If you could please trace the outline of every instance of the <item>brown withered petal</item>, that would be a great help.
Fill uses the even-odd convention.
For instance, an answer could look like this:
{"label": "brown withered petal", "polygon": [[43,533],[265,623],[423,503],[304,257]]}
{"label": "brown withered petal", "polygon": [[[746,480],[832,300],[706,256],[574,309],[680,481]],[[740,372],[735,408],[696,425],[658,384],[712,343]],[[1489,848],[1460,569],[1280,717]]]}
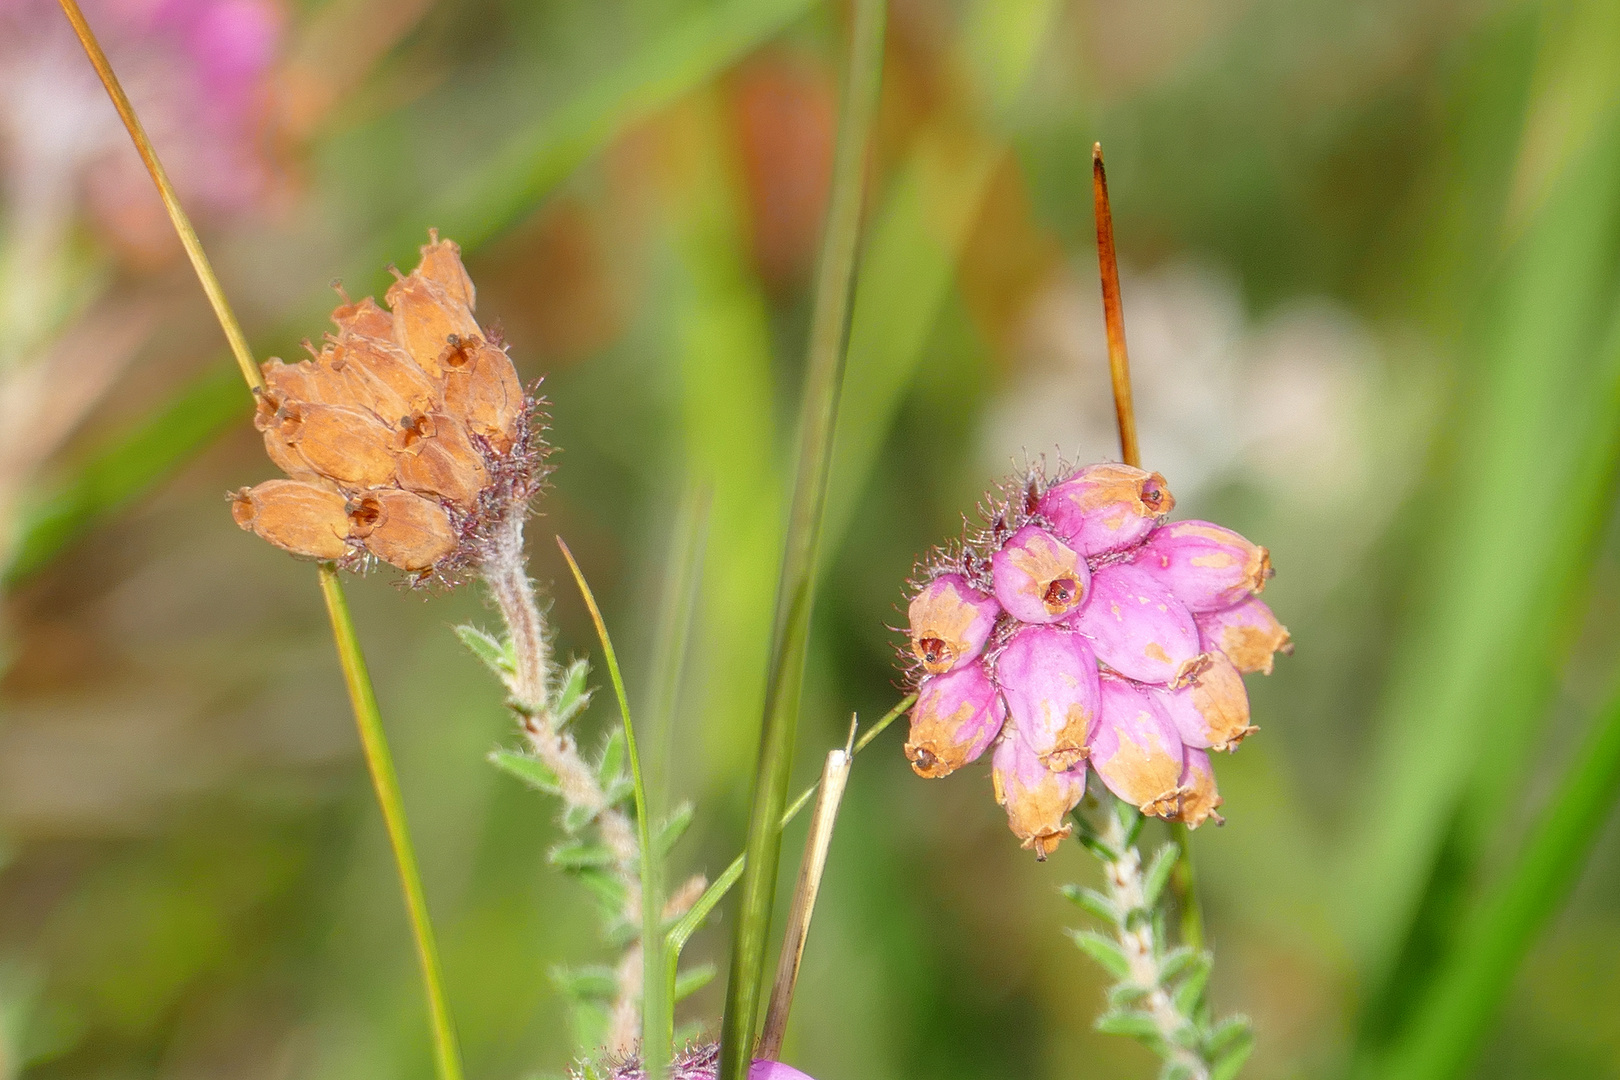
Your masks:
{"label": "brown withered petal", "polygon": [[321,366],[347,378],[354,388],[356,404],[371,411],[386,423],[393,424],[406,416],[435,409],[440,403],[440,388],[403,350],[390,340],[382,340],[350,334],[344,334],[321,355]]}
{"label": "brown withered petal", "polygon": [[319,382],[315,365],[309,360],[288,364],[277,358],[273,357],[259,367],[265,384],[265,392],[260,398],[261,406],[270,403],[269,410],[272,415],[282,401],[289,400],[304,402],[322,402],[326,400]]}
{"label": "brown withered petal", "polygon": [[344,496],[328,486],[295,480],[277,479],[264,482],[251,489],[245,488],[231,495],[233,517],[240,527],[291,553],[312,558],[331,560],[344,557],[350,549],[345,538],[348,528]]}
{"label": "brown withered petal", "polygon": [[465,342],[458,340],[443,356],[445,410],[461,419],[470,431],[483,437],[499,455],[509,451],[515,440],[519,420],[525,407],[524,392],[512,362],[504,350],[480,338]]}
{"label": "brown withered petal", "polygon": [[332,320],[339,328],[340,334],[349,334],[387,341],[393,340],[393,316],[376,304],[375,300],[369,296],[357,302],[344,304],[333,311]]}
{"label": "brown withered petal", "polygon": [[430,243],[420,248],[421,261],[418,269],[423,276],[441,289],[450,301],[464,305],[470,312],[476,309],[476,290],[462,263],[459,245],[449,240],[440,240],[436,229],[429,229]]}
{"label": "brown withered petal", "polygon": [[489,475],[481,455],[471,442],[463,425],[445,412],[415,417],[400,430],[400,448],[394,458],[400,486],[420,494],[440,497],[469,510],[476,504],[478,493],[489,483]]}
{"label": "brown withered petal", "polygon": [[312,404],[304,405],[288,402],[283,408],[279,434],[303,459],[309,468],[347,488],[369,488],[389,485],[394,475],[393,432],[368,412],[345,406]]}
{"label": "brown withered petal", "polygon": [[347,513],[351,539],[360,539],[369,551],[386,562],[406,571],[424,571],[446,557],[456,548],[457,539],[448,514],[439,503],[393,487],[362,492],[348,504]]}
{"label": "brown withered petal", "polygon": [[467,305],[450,299],[441,288],[416,272],[397,280],[385,296],[393,314],[393,339],[407,350],[415,362],[432,377],[441,378],[443,373],[441,358],[450,347],[450,339],[469,340],[483,336]]}

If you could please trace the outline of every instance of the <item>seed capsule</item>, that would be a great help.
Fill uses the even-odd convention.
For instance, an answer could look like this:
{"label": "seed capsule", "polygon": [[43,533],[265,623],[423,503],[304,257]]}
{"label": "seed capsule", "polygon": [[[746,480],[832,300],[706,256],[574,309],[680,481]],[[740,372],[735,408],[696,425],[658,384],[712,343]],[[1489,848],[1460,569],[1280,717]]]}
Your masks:
{"label": "seed capsule", "polygon": [[430,243],[419,248],[421,259],[418,269],[421,275],[438,287],[452,303],[463,305],[471,312],[476,309],[476,290],[462,263],[459,246],[451,240],[439,240],[436,230],[429,230]]}
{"label": "seed capsule", "polygon": [[275,433],[307,463],[307,467],[347,488],[364,488],[386,486],[394,476],[393,433],[369,412],[345,406],[296,403],[288,400],[278,411]]}
{"label": "seed capsule", "polygon": [[1013,723],[1008,722],[992,758],[992,778],[997,802],[1006,808],[1010,828],[1022,841],[1022,847],[1034,850],[1038,859],[1043,861],[1073,829],[1065,819],[1084,796],[1087,771],[1084,762],[1067,771],[1055,772],[1049,769],[1023,738]]}
{"label": "seed capsule", "polygon": [[1185,751],[1186,760],[1181,780],[1182,792],[1176,812],[1166,815],[1167,819],[1185,824],[1193,829],[1212,817],[1218,825],[1225,821],[1216,811],[1223,801],[1218,792],[1209,757],[1203,750],[1188,747]]}
{"label": "seed capsule", "polygon": [[339,329],[340,335],[345,334],[392,342],[394,334],[394,320],[392,315],[378,306],[373,298],[368,296],[360,301],[343,305],[334,310],[331,317]]}
{"label": "seed capsule", "polygon": [[1087,754],[1087,740],[1098,714],[1100,697],[1096,658],[1081,636],[1069,629],[1050,626],[1028,626],[1018,631],[996,658],[996,681],[1004,694],[1009,714],[1021,736],[1049,770],[1061,772],[1083,762]]}
{"label": "seed capsule", "polygon": [[1072,548],[1046,530],[1030,524],[1014,532],[992,556],[992,580],[995,597],[1008,612],[1022,622],[1039,624],[1058,622],[1082,606],[1092,577],[1085,560]]}
{"label": "seed capsule", "polygon": [[273,479],[251,488],[244,488],[230,496],[232,515],[238,525],[286,551],[309,558],[332,560],[343,558],[350,550],[345,538],[348,528],[343,495],[328,486],[295,480]]}
{"label": "seed capsule", "polygon": [[457,545],[457,538],[448,514],[438,503],[407,491],[385,487],[362,493],[347,506],[350,539],[360,539],[366,548],[384,561],[406,571],[421,571],[429,568],[451,554]]}
{"label": "seed capsule", "polygon": [[1174,500],[1162,475],[1115,463],[1104,463],[1085,467],[1047,490],[1039,500],[1039,512],[1050,521],[1055,532],[1084,556],[1123,549],[1142,540],[1174,506]]}
{"label": "seed capsule", "polygon": [[1121,675],[1142,683],[1177,685],[1191,677],[1202,663],[1195,620],[1164,586],[1140,568],[1125,562],[1100,568],[1092,578],[1090,600],[1070,623],[1088,638],[1098,659]]}
{"label": "seed capsule", "polygon": [[394,461],[400,486],[423,495],[438,496],[468,511],[476,505],[479,493],[490,481],[482,458],[459,421],[445,413],[431,413],[415,416],[402,425],[397,442],[399,449]]}
{"label": "seed capsule", "polygon": [[910,735],[903,749],[915,772],[926,778],[943,777],[981,756],[1000,732],[1006,713],[1005,704],[981,664],[974,662],[951,672],[924,680],[911,714]]}
{"label": "seed capsule", "polygon": [[1101,684],[1101,718],[1091,741],[1090,762],[1111,791],[1150,816],[1166,816],[1176,810],[1184,764],[1183,747],[1173,723],[1149,693],[1125,680],[1105,677]]}
{"label": "seed capsule", "polygon": [[481,337],[481,331],[466,305],[450,299],[440,287],[424,277],[420,269],[396,281],[387,292],[386,299],[393,316],[393,339],[407,350],[414,361],[433,378],[441,378],[444,372],[441,359],[451,346],[451,339],[468,340]]}
{"label": "seed capsule", "polygon": [[470,432],[482,436],[498,454],[505,454],[515,442],[519,420],[526,406],[523,388],[512,362],[504,350],[481,338],[453,341],[442,358],[445,409],[463,420]]}
{"label": "seed capsule", "polygon": [[1291,654],[1293,648],[1288,631],[1276,618],[1267,604],[1256,597],[1250,597],[1229,608],[1198,615],[1196,620],[1203,649],[1222,652],[1240,673],[1272,673],[1274,653]]}
{"label": "seed capsule", "polygon": [[981,654],[1002,609],[994,599],[972,588],[960,574],[945,574],[934,579],[911,601],[908,610],[912,651],[928,674],[939,674],[972,660]]}
{"label": "seed capsule", "polygon": [[1190,747],[1232,751],[1245,736],[1257,730],[1249,724],[1250,714],[1248,697],[1240,674],[1225,656],[1217,652],[1210,654],[1210,662],[1186,685],[1174,691],[1157,690],[1160,702],[1174,723],[1183,743]]}
{"label": "seed capsule", "polygon": [[421,370],[402,349],[390,341],[345,334],[321,354],[319,365],[349,381],[356,404],[372,412],[385,423],[394,424],[404,417],[438,408],[442,397],[440,387]]}
{"label": "seed capsule", "polygon": [[1262,589],[1272,573],[1267,549],[1253,544],[1237,533],[1206,521],[1189,520],[1170,523],[1155,530],[1133,556],[1133,562],[1152,573],[1194,614],[1230,607]]}
{"label": "seed capsule", "polygon": [[321,384],[315,364],[308,360],[289,365],[278,358],[273,357],[259,367],[264,381],[264,391],[259,400],[261,404],[267,402],[277,403],[269,408],[272,414],[281,402],[288,400],[309,403],[323,403],[328,401],[326,388]]}

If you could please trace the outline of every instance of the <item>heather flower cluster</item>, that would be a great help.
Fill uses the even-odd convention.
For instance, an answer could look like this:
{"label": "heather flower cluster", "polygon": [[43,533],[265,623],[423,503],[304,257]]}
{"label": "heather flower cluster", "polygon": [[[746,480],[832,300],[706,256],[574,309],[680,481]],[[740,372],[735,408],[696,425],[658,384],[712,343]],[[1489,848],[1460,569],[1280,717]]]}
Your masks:
{"label": "heather flower cluster", "polygon": [[1161,474],[1106,462],[1082,468],[1050,482],[1041,470],[994,498],[985,516],[992,524],[924,565],[909,605],[909,631],[918,695],[904,752],[921,777],[943,777],[991,750],[993,786],[1014,833],[1043,860],[1073,828],[1065,819],[1084,795],[1089,767],[1116,796],[1145,813],[1197,827],[1221,806],[1208,752],[1233,750],[1253,728],[1242,674],[1271,671],[1274,652],[1290,650],[1288,633],[1257,595],[1272,574],[1267,551],[1226,528],[1196,520],[1165,523],[1175,502]]}
{"label": "heather flower cluster", "polygon": [[[668,1080],[715,1080],[718,1074],[720,1049],[717,1043],[689,1045],[674,1057],[669,1066]],[[603,1062],[581,1062],[570,1073],[570,1080],[645,1080],[645,1070],[639,1057],[633,1053],[611,1056]],[[748,1080],[813,1080],[807,1074],[776,1061],[757,1059],[751,1063]]]}
{"label": "heather flower cluster", "polygon": [[378,559],[414,575],[413,580],[454,582],[463,570],[480,564],[514,516],[521,519],[540,476],[544,453],[533,423],[536,401],[523,387],[502,343],[474,320],[475,291],[454,243],[433,235],[414,271],[399,278],[386,294],[387,311],[368,298],[339,305],[332,317],[339,330],[307,359],[290,365],[273,358],[263,366],[255,419],[271,460],[288,475],[232,494],[232,512],[239,525],[289,552],[359,570]]}

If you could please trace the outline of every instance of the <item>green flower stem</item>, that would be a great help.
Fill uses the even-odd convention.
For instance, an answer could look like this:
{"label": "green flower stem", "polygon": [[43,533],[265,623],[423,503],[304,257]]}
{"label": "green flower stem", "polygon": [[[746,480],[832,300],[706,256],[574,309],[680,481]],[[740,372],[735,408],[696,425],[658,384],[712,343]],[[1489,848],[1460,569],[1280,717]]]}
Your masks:
{"label": "green flower stem", "polygon": [[667,1071],[671,1047],[669,1034],[673,1027],[670,1005],[674,994],[665,994],[665,985],[659,975],[663,968],[661,856],[653,842],[645,784],[628,702],[616,654],[595,597],[565,541],[560,536],[555,538],[586,604],[601,643],[605,661],[620,709],[636,809],[641,889],[642,955],[642,1037],[641,1055],[645,1080],[661,1080]]}
{"label": "green flower stem", "polygon": [[[430,1015],[439,1080],[462,1080],[459,1050],[444,995],[436,950],[397,782],[369,677],[335,568],[322,564],[319,579],[369,769],[395,857],[416,944]],[[156,153],[105,54],[75,0],[60,0],[61,7],[112,101],[148,171],[229,344],[242,375],[251,390],[260,389],[262,379],[237,318]]]}
{"label": "green flower stem", "polygon": [[462,1073],[456,1036],[444,992],[439,958],[421,884],[398,781],[363,653],[359,646],[346,598],[334,567],[323,563],[319,570],[319,579],[365,756],[400,877],[427,996],[438,1074],[444,1080],[460,1080]]}
{"label": "green flower stem", "polygon": [[723,1019],[718,1080],[744,1080],[751,1061],[780,856],[780,821],[786,802],[806,660],[833,443],[845,363],[865,181],[868,139],[876,109],[881,75],[886,14],[885,0],[857,0],[847,80],[835,153],[831,196],[817,278],[800,427],[798,465],[777,600],[758,762]]}

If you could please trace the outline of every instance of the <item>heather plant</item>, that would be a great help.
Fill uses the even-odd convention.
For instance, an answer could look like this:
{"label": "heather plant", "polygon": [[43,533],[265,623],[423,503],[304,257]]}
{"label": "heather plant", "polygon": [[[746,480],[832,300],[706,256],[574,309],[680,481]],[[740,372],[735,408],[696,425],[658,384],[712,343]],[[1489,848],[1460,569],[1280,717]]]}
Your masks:
{"label": "heather plant", "polygon": [[[1093,172],[1105,315],[1122,462],[1028,467],[985,498],[982,524],[918,564],[908,597],[903,698],[828,754],[821,780],[790,802],[788,788],[804,684],[861,246],[867,153],[883,52],[884,4],[858,1],[822,258],[816,279],[794,481],[770,644],[759,758],[753,773],[747,848],[719,875],[666,884],[664,860],[694,818],[691,803],[661,813],[643,749],[672,721],[704,525],[703,495],[692,499],[670,550],[649,709],[634,722],[608,623],[568,544],[556,541],[593,624],[619,721],[599,740],[585,733],[594,669],[553,626],[544,589],[532,581],[525,535],[550,470],[539,387],[524,385],[450,238],[430,230],[418,263],[377,301],[341,295],[332,332],[297,363],[256,363],[173,190],[73,1],[62,0],[143,154],[254,395],[254,425],[282,476],[230,494],[229,511],[239,527],[318,567],[317,571],[415,939],[440,1078],[461,1076],[461,1053],[381,718],[337,574],[395,568],[404,587],[434,593],[471,585],[488,595],[495,626],[459,625],[454,632],[500,684],[516,741],[489,754],[494,766],[551,799],[563,838],[546,857],[594,900],[610,962],[581,964],[575,950],[550,973],[572,1011],[576,1080],[808,1080],[777,1059],[851,760],[908,713],[904,756],[919,777],[941,778],[980,762],[1014,837],[1041,863],[1057,862],[1069,837],[1097,858],[1100,886],[1061,889],[1095,921],[1072,939],[1112,980],[1096,1028],[1143,1042],[1173,1080],[1229,1080],[1244,1066],[1255,1037],[1245,1016],[1219,1017],[1207,993],[1212,971],[1186,831],[1224,822],[1216,769],[1259,731],[1243,678],[1270,672],[1292,639],[1261,593],[1273,575],[1268,549],[1210,521],[1177,519],[1169,479],[1142,467],[1135,427],[1111,221],[1099,152]],[[1395,1035],[1361,1033],[1355,1069],[1394,1061],[1394,1075],[1454,1076],[1534,931],[1573,876],[1620,773],[1620,726],[1609,722],[1531,836],[1523,865],[1471,924],[1488,936],[1481,952],[1456,951],[1414,997],[1412,1024]],[[715,975],[713,965],[682,966],[683,948],[737,886],[724,1013],[714,1025],[675,1023],[675,1004]],[[768,1000],[763,995],[784,826],[815,804]],[[1399,985],[1409,957],[1388,957],[1383,977]],[[1401,881],[1392,875],[1379,902],[1395,906]],[[1241,832],[1246,806],[1224,806]]]}

